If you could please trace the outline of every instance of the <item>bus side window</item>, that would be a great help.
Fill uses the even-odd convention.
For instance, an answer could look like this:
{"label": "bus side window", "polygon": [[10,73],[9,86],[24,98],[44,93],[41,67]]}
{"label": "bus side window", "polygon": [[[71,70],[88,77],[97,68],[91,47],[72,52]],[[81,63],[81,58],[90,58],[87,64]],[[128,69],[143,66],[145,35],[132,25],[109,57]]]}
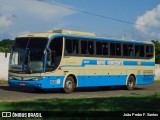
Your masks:
{"label": "bus side window", "polygon": [[96,55],[102,55],[102,42],[96,42]]}
{"label": "bus side window", "polygon": [[132,57],[133,55],[133,45],[131,44],[130,43],[128,48],[129,52],[129,56]]}
{"label": "bus side window", "polygon": [[65,52],[64,50],[65,54],[71,54],[73,50],[72,51],[72,46],[73,40],[69,39],[66,39],[65,44]]}
{"label": "bus side window", "polygon": [[120,43],[116,43],[116,56],[121,56],[121,44]]}
{"label": "bus side window", "polygon": [[115,51],[116,49],[115,50],[115,46],[116,48],[115,43],[110,43],[110,54],[111,56],[115,56]]}
{"label": "bus side window", "polygon": [[148,45],[146,47],[146,57],[148,58],[153,57],[153,47],[154,46]]}
{"label": "bus side window", "polygon": [[47,54],[46,67],[46,71],[52,71],[56,69],[60,63],[60,60],[62,56],[62,50],[63,42],[63,38],[61,37],[59,38],[54,38],[51,42],[48,49],[47,50]]}
{"label": "bus side window", "polygon": [[87,40],[82,40],[81,43],[81,54],[88,54],[88,51]]}
{"label": "bus side window", "polygon": [[123,44],[123,56],[128,56],[129,55],[128,50],[128,44]]}
{"label": "bus side window", "polygon": [[108,42],[103,42],[103,55],[108,55],[109,51],[108,53],[109,50],[107,49],[109,49]]}
{"label": "bus side window", "polygon": [[139,57],[139,51],[140,53],[139,46],[139,45],[135,45],[135,57]]}
{"label": "bus side window", "polygon": [[72,54],[75,55],[79,53],[79,41],[80,40],[77,39],[73,40],[73,44],[72,48],[73,48]]}
{"label": "bus side window", "polygon": [[94,54],[94,42],[92,41],[88,41],[88,52],[90,55]]}
{"label": "bus side window", "polygon": [[140,45],[140,57],[144,57],[145,53],[144,55],[144,45]]}

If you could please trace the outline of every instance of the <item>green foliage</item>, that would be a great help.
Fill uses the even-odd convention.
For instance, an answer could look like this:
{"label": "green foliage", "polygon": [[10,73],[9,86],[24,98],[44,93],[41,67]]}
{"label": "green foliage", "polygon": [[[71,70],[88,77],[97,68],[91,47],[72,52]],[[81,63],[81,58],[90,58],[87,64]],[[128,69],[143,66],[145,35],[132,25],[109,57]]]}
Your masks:
{"label": "green foliage", "polygon": [[156,64],[160,64],[160,42],[157,40],[152,40],[153,44],[154,42],[155,48],[155,60]]}
{"label": "green foliage", "polygon": [[0,83],[0,85],[7,85],[8,83],[8,81],[6,80],[2,80],[1,78]]}
{"label": "green foliage", "polygon": [[3,39],[5,40],[0,41],[0,52],[8,52],[8,54],[11,50],[11,47],[8,46],[12,46],[14,42],[14,40],[7,39]]}
{"label": "green foliage", "polygon": [[5,48],[1,46],[0,47],[0,52],[5,52]]}
{"label": "green foliage", "polygon": [[116,97],[96,98],[90,98],[70,99],[43,99],[28,101],[7,102],[0,102],[0,110],[3,111],[47,111],[91,111],[146,111],[150,110],[151,111],[160,111],[160,93],[157,93],[153,95],[138,96],[130,97],[131,96],[125,97]]}

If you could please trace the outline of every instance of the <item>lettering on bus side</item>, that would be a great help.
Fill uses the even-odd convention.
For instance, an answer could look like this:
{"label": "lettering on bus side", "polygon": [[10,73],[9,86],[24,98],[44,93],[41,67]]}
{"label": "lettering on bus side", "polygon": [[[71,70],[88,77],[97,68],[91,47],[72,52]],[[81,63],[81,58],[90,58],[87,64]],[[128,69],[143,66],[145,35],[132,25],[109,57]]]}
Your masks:
{"label": "lettering on bus side", "polygon": [[109,65],[122,66],[123,66],[123,61],[108,61],[107,65],[108,64]]}
{"label": "lettering on bus side", "polygon": [[91,62],[89,61],[84,61],[84,64],[89,64]]}
{"label": "lettering on bus side", "polygon": [[97,63],[97,65],[105,65],[106,62],[103,60],[98,60]]}

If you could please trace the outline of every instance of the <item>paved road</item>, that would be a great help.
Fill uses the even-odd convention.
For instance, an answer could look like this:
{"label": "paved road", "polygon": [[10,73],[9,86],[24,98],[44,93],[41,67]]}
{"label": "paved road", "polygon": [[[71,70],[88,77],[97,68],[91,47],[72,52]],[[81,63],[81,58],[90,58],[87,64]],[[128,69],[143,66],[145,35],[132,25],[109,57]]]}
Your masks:
{"label": "paved road", "polygon": [[76,90],[76,92],[69,94],[62,93],[60,90],[45,91],[45,92],[38,93],[34,92],[35,91],[30,89],[26,89],[10,88],[9,86],[5,85],[0,85],[0,101],[12,101],[23,100],[40,99],[58,98],[84,98],[82,97],[90,98],[95,97],[118,96],[134,96],[144,94],[156,94],[156,92],[160,92],[160,84],[151,84],[149,85],[142,85],[136,86],[135,90],[131,91],[125,90],[123,88],[119,87],[113,87],[109,89],[107,88],[98,88],[80,89]]}

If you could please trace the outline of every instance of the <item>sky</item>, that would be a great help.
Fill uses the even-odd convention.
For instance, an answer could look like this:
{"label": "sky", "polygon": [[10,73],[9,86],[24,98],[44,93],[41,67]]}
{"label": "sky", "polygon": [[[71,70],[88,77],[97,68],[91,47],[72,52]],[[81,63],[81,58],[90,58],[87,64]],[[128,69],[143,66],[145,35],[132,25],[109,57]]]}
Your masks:
{"label": "sky", "polygon": [[[15,39],[16,36],[21,34],[33,32],[45,32],[54,29],[63,29],[79,31],[88,32],[92,32],[102,37],[109,37],[121,39],[123,38],[128,39],[133,39],[141,41],[160,40],[160,0],[0,0],[0,40],[5,39]],[[80,11],[82,11],[88,12],[86,13]],[[93,14],[86,14],[91,13]]]}

